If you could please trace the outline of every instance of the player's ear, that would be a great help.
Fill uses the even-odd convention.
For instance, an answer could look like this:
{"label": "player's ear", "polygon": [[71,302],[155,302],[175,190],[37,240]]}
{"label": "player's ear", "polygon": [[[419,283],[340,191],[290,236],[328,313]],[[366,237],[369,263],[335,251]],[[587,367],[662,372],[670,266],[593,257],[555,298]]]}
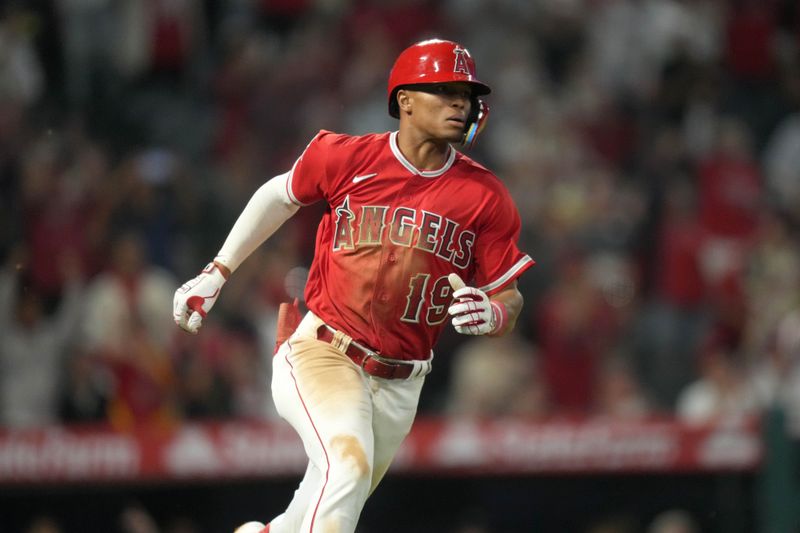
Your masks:
{"label": "player's ear", "polygon": [[396,96],[399,110],[402,114],[403,112],[407,113],[410,112],[411,107],[411,103],[412,97],[410,93],[404,89],[400,88],[398,91]]}

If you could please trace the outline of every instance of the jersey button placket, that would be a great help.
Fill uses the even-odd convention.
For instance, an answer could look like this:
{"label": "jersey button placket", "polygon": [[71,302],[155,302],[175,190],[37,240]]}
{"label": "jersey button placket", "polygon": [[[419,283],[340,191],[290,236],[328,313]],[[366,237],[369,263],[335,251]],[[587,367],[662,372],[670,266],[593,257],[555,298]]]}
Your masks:
{"label": "jersey button placket", "polygon": [[[398,260],[398,255],[393,249],[389,249],[385,255],[384,267],[381,272],[384,273],[386,268],[393,267],[397,264]],[[381,304],[386,305],[390,301],[390,297],[389,293],[384,290],[380,290],[377,294],[377,299]]]}

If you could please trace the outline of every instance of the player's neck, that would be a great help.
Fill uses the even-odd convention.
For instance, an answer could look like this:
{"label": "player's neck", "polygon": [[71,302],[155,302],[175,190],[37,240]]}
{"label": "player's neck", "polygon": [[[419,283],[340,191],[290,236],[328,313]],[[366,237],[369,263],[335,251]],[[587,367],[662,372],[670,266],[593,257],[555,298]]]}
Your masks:
{"label": "player's neck", "polygon": [[450,152],[450,146],[448,142],[444,140],[436,140],[415,135],[407,130],[402,129],[398,132],[397,139],[397,147],[406,159],[409,162],[417,169],[422,171],[440,169],[446,162]]}

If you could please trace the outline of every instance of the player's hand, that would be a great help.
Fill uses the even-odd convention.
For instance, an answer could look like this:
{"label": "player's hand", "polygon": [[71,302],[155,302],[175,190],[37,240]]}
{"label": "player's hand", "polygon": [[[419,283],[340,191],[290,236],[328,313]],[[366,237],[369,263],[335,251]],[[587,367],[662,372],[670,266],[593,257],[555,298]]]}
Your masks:
{"label": "player's hand", "polygon": [[217,265],[213,262],[208,264],[198,276],[183,284],[175,293],[173,303],[173,317],[176,324],[186,331],[195,334],[199,331],[203,319],[211,309],[219,296],[220,291],[226,280],[225,276]]}
{"label": "player's hand", "polygon": [[495,333],[502,327],[503,317],[501,304],[491,301],[486,293],[479,289],[467,286],[456,273],[452,273],[447,277],[454,290],[453,297],[458,300],[448,308],[448,312],[452,317],[452,323],[457,332],[468,335],[483,335]]}

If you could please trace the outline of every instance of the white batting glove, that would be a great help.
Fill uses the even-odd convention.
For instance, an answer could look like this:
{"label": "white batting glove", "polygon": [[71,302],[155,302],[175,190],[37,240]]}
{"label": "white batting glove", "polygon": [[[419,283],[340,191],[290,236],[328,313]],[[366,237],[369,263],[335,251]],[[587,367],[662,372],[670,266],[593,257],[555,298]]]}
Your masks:
{"label": "white batting glove", "polygon": [[214,262],[208,264],[198,276],[183,284],[175,293],[173,303],[173,317],[176,324],[189,333],[196,334],[201,326],[203,320],[216,302],[222,287],[227,280]]}
{"label": "white batting glove", "polygon": [[448,308],[448,313],[453,317],[451,322],[458,333],[469,335],[481,335],[492,334],[502,329],[505,322],[505,310],[499,302],[492,302],[484,291],[473,287],[468,287],[457,274],[451,273],[447,278],[455,291],[452,296],[458,300]]}

